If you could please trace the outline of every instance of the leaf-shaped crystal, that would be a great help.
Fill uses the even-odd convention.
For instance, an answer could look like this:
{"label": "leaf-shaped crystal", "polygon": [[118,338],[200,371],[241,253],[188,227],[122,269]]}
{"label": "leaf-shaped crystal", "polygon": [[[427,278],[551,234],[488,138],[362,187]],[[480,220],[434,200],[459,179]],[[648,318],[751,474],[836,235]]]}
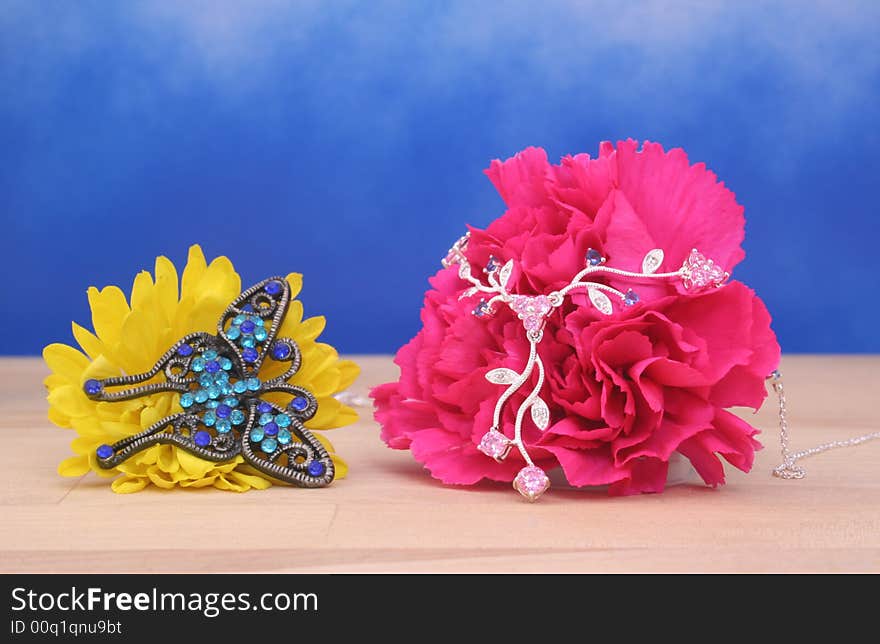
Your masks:
{"label": "leaf-shaped crystal", "polygon": [[540,398],[536,398],[532,404],[531,409],[531,417],[537,427],[543,431],[549,426],[550,414],[547,404]]}
{"label": "leaf-shaped crystal", "polygon": [[507,283],[509,280],[512,272],[513,266],[513,260],[508,260],[500,270],[498,277],[498,282],[501,288],[506,288]]}
{"label": "leaf-shaped crystal", "polygon": [[494,384],[505,385],[513,383],[520,375],[516,372],[507,368],[496,368],[486,373],[485,377],[490,382]]}
{"label": "leaf-shaped crystal", "polygon": [[588,288],[588,293],[590,300],[597,310],[606,315],[611,315],[613,312],[613,307],[611,301],[605,293],[598,289],[594,288]]}
{"label": "leaf-shaped crystal", "polygon": [[664,259],[664,253],[662,249],[653,249],[647,253],[643,260],[642,267],[642,272],[645,274],[651,274],[657,271]]}
{"label": "leaf-shaped crystal", "polygon": [[460,262],[458,274],[461,279],[467,279],[471,274],[470,269],[470,265],[466,262]]}
{"label": "leaf-shaped crystal", "polygon": [[460,295],[458,299],[461,300],[471,297],[477,294],[478,290],[476,287],[472,287],[467,289]]}

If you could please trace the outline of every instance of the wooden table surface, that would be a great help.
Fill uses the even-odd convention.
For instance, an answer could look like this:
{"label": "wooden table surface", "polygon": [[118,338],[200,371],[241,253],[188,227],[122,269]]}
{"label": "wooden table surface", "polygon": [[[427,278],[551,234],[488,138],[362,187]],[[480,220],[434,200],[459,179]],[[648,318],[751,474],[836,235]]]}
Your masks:
{"label": "wooden table surface", "polygon": [[[349,477],[321,490],[274,489],[238,494],[212,490],[148,490],[134,495],[116,495],[94,474],[71,480],[55,475],[56,464],[68,454],[69,433],[49,425],[41,380],[47,371],[38,358],[0,359],[0,431],[3,435],[0,540],[0,571],[71,572],[311,571],[880,571],[880,440],[806,460],[807,479],[787,482],[769,476],[778,459],[778,437],[771,403],[752,419],[763,431],[764,448],[750,476],[729,469],[728,485],[713,491],[696,483],[674,486],[662,494],[612,499],[593,492],[553,490],[535,504],[526,503],[506,485],[491,484],[472,489],[447,488],[430,478],[407,452],[389,450],[378,440],[378,428],[367,409],[358,424],[330,432],[335,445],[352,465]],[[792,356],[783,362],[796,448],[880,428],[880,357]],[[394,377],[395,368],[388,357],[354,357],[364,366],[357,392]]]}

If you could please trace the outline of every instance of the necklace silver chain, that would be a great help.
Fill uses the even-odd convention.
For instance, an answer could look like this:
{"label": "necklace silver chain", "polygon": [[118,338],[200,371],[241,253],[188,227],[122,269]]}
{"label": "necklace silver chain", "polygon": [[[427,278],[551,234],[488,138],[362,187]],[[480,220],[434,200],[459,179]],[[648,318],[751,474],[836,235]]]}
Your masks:
{"label": "necklace silver chain", "polygon": [[810,448],[792,453],[790,446],[790,437],[787,416],[786,401],[781,373],[777,370],[770,375],[772,388],[778,398],[780,441],[781,447],[782,463],[772,470],[773,475],[784,479],[802,479],[806,475],[804,468],[797,463],[802,459],[833,449],[856,446],[871,440],[880,439],[880,431],[859,436],[844,440],[832,441]]}

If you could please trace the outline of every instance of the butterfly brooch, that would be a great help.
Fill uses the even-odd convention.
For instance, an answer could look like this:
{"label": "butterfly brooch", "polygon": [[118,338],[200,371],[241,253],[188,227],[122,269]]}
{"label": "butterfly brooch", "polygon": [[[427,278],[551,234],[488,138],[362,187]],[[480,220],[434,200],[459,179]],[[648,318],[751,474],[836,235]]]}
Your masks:
{"label": "butterfly brooch", "polygon": [[[300,369],[302,358],[298,345],[291,339],[276,337],[290,302],[290,287],[282,277],[271,277],[242,292],[226,309],[219,320],[216,335],[203,332],[188,334],[169,349],[150,370],[140,374],[85,381],[84,390],[89,399],[109,402],[133,399],[158,392],[178,392],[182,412],[171,414],[145,430],[111,445],[100,445],[96,451],[97,461],[102,468],[111,469],[138,452],[158,444],[174,445],[200,458],[216,462],[228,461],[240,454],[248,464],[270,477],[302,487],[324,487],[334,479],[334,465],[326,449],[303,425],[317,411],[317,400],[310,391],[287,382]],[[288,364],[282,375],[265,380],[260,379],[260,369],[267,359]],[[271,392],[282,392],[293,396],[286,408],[264,400],[263,395]],[[164,375],[164,381],[143,384],[160,374]]]}

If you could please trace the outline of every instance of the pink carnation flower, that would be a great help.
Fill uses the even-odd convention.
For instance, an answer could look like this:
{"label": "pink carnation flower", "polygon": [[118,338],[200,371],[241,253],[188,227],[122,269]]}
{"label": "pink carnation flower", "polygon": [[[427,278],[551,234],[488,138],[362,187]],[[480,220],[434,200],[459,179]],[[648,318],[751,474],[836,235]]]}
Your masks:
{"label": "pink carnation flower", "polygon": [[[548,375],[541,395],[550,408],[551,425],[543,432],[527,419],[522,439],[537,465],[548,471],[560,465],[572,485],[608,485],[612,495],[663,491],[670,456],[676,451],[688,458],[708,485],[723,484],[724,472],[718,455],[747,472],[760,445],[754,438],[757,430],[725,409],[732,406],[759,407],[765,396],[764,377],[777,366],[780,351],[765,306],[749,288],[735,281],[717,289],[687,292],[679,281],[632,284],[612,277],[606,282],[619,289],[637,288],[640,303],[604,316],[589,305],[584,294],[574,295],[548,317],[539,350]],[[666,152],[656,143],[602,143],[598,159],[584,154],[562,158],[560,165],[549,165],[545,151],[531,147],[505,162],[495,160],[486,172],[509,208],[485,230],[472,229],[466,255],[473,267],[484,267],[491,256],[515,263],[508,290],[521,295],[541,295],[564,286],[584,266],[588,248],[599,250],[612,267],[638,271],[647,250],[661,247],[666,255],[660,271],[676,271],[695,247],[729,272],[743,258],[744,208],[703,164],[691,165],[682,149]],[[499,390],[484,375],[499,366],[519,370],[528,358],[529,345],[517,314],[503,307],[490,319],[473,316],[474,298],[458,299],[467,286],[454,267],[441,270],[431,279],[422,312],[423,330],[396,354],[401,378],[372,390],[383,439],[391,448],[408,449],[438,480],[454,484],[473,484],[483,479],[512,481],[525,462],[515,450],[500,464],[476,449],[490,425]],[[515,411],[529,390],[524,387],[506,404],[500,429],[511,438]]]}

